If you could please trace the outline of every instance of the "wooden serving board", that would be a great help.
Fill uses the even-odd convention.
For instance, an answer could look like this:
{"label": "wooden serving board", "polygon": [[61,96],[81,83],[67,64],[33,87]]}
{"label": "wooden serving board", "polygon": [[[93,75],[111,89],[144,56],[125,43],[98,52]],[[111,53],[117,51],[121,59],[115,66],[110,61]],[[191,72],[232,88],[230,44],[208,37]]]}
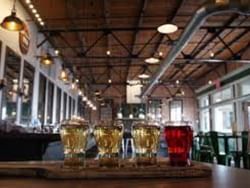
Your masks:
{"label": "wooden serving board", "polygon": [[53,161],[49,162],[0,162],[0,176],[15,177],[31,177],[51,179],[109,179],[126,178],[130,179],[141,178],[189,178],[206,177],[210,177],[212,172],[210,168],[204,164],[200,163],[193,162],[191,166],[187,167],[173,167],[169,165],[166,160],[161,160],[157,166],[139,167],[135,167],[132,160],[122,161],[122,167],[112,168],[98,168],[98,161],[91,160],[87,162],[87,167],[81,170],[73,169],[63,168],[63,162],[57,162]]}

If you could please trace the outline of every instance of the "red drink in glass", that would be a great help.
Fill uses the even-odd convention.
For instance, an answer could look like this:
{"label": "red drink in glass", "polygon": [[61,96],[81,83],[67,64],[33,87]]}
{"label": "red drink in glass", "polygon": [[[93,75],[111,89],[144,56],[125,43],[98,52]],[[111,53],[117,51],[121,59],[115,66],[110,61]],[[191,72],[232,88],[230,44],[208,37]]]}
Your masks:
{"label": "red drink in glass", "polygon": [[186,125],[184,126],[166,126],[164,131],[165,135],[166,142],[167,142],[169,158],[170,158],[170,164],[174,166],[184,166],[189,165],[189,153],[192,145],[193,137],[193,132],[191,127]]}

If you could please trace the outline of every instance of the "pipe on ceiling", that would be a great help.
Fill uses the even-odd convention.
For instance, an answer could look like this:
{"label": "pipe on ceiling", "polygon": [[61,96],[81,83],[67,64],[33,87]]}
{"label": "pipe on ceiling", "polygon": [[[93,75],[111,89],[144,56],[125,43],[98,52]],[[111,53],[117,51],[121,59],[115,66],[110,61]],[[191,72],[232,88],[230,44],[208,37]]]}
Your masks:
{"label": "pipe on ceiling", "polygon": [[173,46],[168,55],[162,62],[162,63],[157,70],[157,71],[152,77],[148,85],[145,86],[142,91],[141,96],[142,97],[146,97],[149,92],[150,92],[154,85],[158,83],[158,81],[174,61],[179,54],[185,47],[192,38],[193,36],[200,27],[208,17],[219,14],[226,13],[236,13],[246,15],[250,15],[250,0],[213,0],[199,8],[196,12],[187,26],[180,37],[180,38],[174,46]]}

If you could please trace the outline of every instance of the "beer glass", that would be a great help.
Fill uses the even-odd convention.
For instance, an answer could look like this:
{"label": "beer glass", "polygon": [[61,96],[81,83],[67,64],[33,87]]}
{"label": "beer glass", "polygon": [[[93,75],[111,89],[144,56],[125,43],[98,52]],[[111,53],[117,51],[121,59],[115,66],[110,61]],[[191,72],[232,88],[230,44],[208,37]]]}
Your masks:
{"label": "beer glass", "polygon": [[166,142],[167,142],[169,159],[170,159],[170,164],[173,166],[185,166],[190,165],[189,153],[190,153],[191,148],[193,140],[193,131],[191,127],[188,122],[168,122],[164,130]]}
{"label": "beer glass", "polygon": [[123,126],[120,124],[116,124],[115,122],[109,121],[102,121],[100,124],[95,127],[94,134],[96,142],[98,148],[99,162],[99,166],[112,167],[117,167],[120,165],[119,162],[119,153],[123,136]]}
{"label": "beer glass", "polygon": [[139,122],[135,124],[134,123],[132,130],[132,135],[134,142],[136,157],[136,164],[139,165],[152,165],[156,164],[157,160],[156,159],[159,141],[160,133],[160,127],[153,123],[145,122]]}
{"label": "beer glass", "polygon": [[64,167],[75,168],[81,168],[85,167],[85,150],[87,142],[88,132],[89,127],[87,122],[78,118],[73,118],[70,120],[66,120],[61,123],[61,127],[60,134],[62,142],[64,149]]}

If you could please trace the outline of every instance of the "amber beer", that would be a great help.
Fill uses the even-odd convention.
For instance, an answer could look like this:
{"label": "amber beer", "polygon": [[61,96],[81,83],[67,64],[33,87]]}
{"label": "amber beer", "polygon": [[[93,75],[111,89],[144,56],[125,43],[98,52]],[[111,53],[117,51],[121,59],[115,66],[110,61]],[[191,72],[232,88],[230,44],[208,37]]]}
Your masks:
{"label": "amber beer", "polygon": [[151,165],[156,164],[156,157],[158,148],[160,132],[160,127],[155,125],[142,122],[141,122],[134,125],[132,130],[132,134],[134,142],[136,155],[136,161],[137,165]]}
{"label": "amber beer", "polygon": [[99,165],[102,166],[110,167],[119,166],[119,153],[121,145],[123,134],[123,129],[121,125],[115,125],[111,122],[107,123],[108,122],[102,122],[102,123],[95,127],[94,134],[96,142],[98,149],[99,161]]}
{"label": "amber beer", "polygon": [[64,167],[77,168],[81,168],[85,166],[85,150],[87,142],[88,132],[88,123],[82,120],[78,119],[74,119],[70,120],[67,120],[62,123],[61,126],[60,134],[64,149]]}

